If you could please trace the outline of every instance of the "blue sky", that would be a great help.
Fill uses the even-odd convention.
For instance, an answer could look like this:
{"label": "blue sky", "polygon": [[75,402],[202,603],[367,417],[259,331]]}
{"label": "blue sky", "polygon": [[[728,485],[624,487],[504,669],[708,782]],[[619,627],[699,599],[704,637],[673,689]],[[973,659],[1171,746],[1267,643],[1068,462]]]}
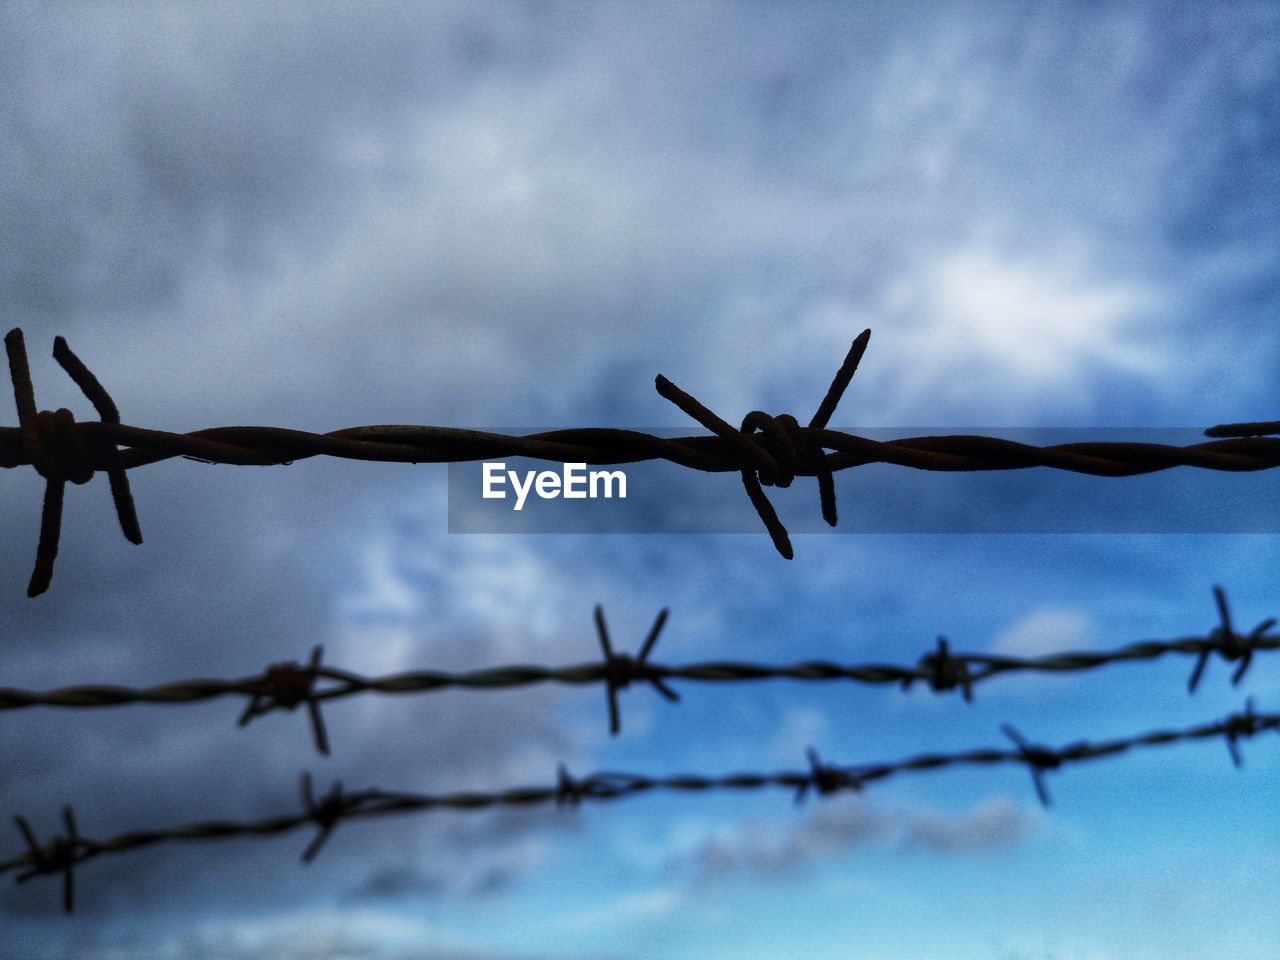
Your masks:
{"label": "blue sky", "polygon": [[[1280,16],[1274,4],[17,4],[0,11],[0,311],[26,333],[40,407],[88,409],[47,353],[61,333],[110,389],[127,424],[183,431],[240,422],[323,430],[366,424],[688,427],[651,386],[660,371],[732,421],[751,408],[809,416],[854,335],[871,326],[873,343],[834,423],[872,427],[1180,427],[1276,417],[1280,170]],[[304,837],[148,850],[85,865],[76,915],[64,918],[49,882],[0,890],[0,957],[584,959],[797,956],[826,960],[1208,958],[1272,960],[1280,934],[1279,745],[1269,736],[1248,744],[1238,774],[1219,741],[1132,755],[1051,775],[1054,807],[1040,810],[1024,769],[926,773],[797,808],[786,794],[645,798],[569,811],[430,816],[344,826],[308,868],[296,863]],[[717,658],[914,662],[944,632],[960,650],[1035,653],[1201,634],[1216,624],[1211,585],[1226,585],[1239,626],[1275,614],[1277,535],[800,535],[790,564],[761,535],[449,535],[444,467],[316,461],[259,470],[177,461],[140,468],[131,477],[146,544],[121,539],[101,480],[69,490],[58,573],[47,596],[25,598],[42,482],[30,469],[6,474],[3,683],[20,687],[248,675],[325,643],[329,661],[361,672],[581,661],[596,655],[590,610],[602,602],[619,645],[634,650],[661,606],[673,611],[658,654],[673,663]],[[10,712],[0,719],[0,797],[45,833],[70,801],[86,835],[295,809],[297,774],[423,792],[549,782],[557,766],[662,772],[800,768],[810,744],[835,763],[998,744],[1004,721],[1049,744],[1183,726],[1280,701],[1280,672],[1262,655],[1239,689],[1217,660],[1191,699],[1185,659],[1067,678],[1005,678],[980,687],[976,703],[890,689],[789,684],[689,688],[674,708],[643,688],[625,693],[623,736],[610,740],[599,688],[346,701],[327,708],[335,755],[316,759],[303,718],[278,714],[236,731],[237,706]],[[784,518],[817,513],[812,480],[773,495]],[[842,511],[858,509],[854,470],[839,478]],[[658,482],[675,467],[636,468],[635,482]]]}

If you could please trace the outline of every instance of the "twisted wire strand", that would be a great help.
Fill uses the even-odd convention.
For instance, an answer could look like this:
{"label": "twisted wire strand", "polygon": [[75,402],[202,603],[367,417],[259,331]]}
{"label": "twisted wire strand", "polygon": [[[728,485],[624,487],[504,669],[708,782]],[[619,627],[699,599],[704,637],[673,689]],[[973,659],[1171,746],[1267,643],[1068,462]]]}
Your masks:
{"label": "twisted wire strand", "polygon": [[48,481],[37,562],[28,591],[34,597],[48,588],[57,551],[64,482],[85,483],[97,471],[107,471],[122,531],[135,544],[142,540],[126,478],[126,470],[176,457],[212,464],[285,465],[318,456],[382,462],[447,463],[517,457],[554,462],[614,465],[659,460],[706,472],[736,472],[780,555],[794,556],[788,535],[762,488],[766,486],[788,487],[796,477],[817,477],[823,518],[833,527],[837,520],[833,472],[880,462],[929,471],[988,471],[1043,467],[1105,477],[1133,476],[1184,466],[1228,472],[1249,472],[1280,467],[1280,436],[1280,422],[1222,424],[1205,431],[1214,440],[1182,447],[1130,442],[1067,443],[1041,447],[993,437],[967,435],[929,436],[880,441],[828,429],[827,424],[868,346],[869,329],[856,338],[813,418],[803,427],[793,416],[750,411],[737,429],[662,375],[654,379],[657,392],[709,431],[711,435],[664,438],[636,431],[610,428],[576,428],[513,436],[440,426],[372,425],[319,433],[263,426],[231,426],[176,433],[123,425],[110,395],[59,337],[54,355],[95,405],[100,421],[76,422],[69,410],[37,412],[20,328],[5,337],[20,422],[19,427],[0,427],[0,467],[34,466]]}
{"label": "twisted wire strand", "polygon": [[194,679],[142,688],[105,685],[80,685],[45,691],[0,688],[0,711],[41,706],[63,708],[100,708],[142,703],[173,705],[194,703],[229,696],[242,696],[247,702],[239,726],[269,712],[306,706],[319,753],[329,754],[329,739],[319,711],[320,703],[366,694],[409,695],[430,693],[452,688],[473,691],[508,689],[543,684],[575,686],[601,685],[606,688],[611,733],[617,734],[621,726],[616,694],[632,683],[648,683],[669,701],[680,699],[667,682],[734,683],[781,679],[808,682],[844,681],[868,685],[896,684],[905,689],[922,682],[937,694],[960,687],[969,701],[975,684],[1013,673],[1068,673],[1086,671],[1119,663],[1151,661],[1172,654],[1193,655],[1197,660],[1188,685],[1194,693],[1210,656],[1240,662],[1232,677],[1233,686],[1242,680],[1255,652],[1280,649],[1280,635],[1266,633],[1276,621],[1269,618],[1244,635],[1234,631],[1225,592],[1217,585],[1213,589],[1221,621],[1205,635],[1165,640],[1144,640],[1110,650],[1061,652],[1034,657],[979,653],[952,653],[941,638],[938,651],[925,654],[914,666],[882,664],[842,664],[819,660],[780,665],[717,660],[676,666],[648,660],[668,616],[665,608],[656,618],[637,657],[613,650],[600,606],[596,608],[596,626],[604,659],[565,666],[509,665],[462,672],[418,670],[372,678],[321,663],[323,648],[316,646],[307,665],[277,662],[257,676],[234,680]]}
{"label": "twisted wire strand", "polygon": [[925,753],[894,761],[841,767],[822,762],[814,750],[808,750],[808,771],[749,772],[720,775],[683,774],[655,776],[631,773],[599,772],[577,780],[561,765],[554,785],[517,787],[489,792],[476,791],[424,794],[371,789],[346,794],[339,782],[317,803],[309,774],[302,774],[302,810],[251,821],[213,820],[166,828],[129,831],[100,841],[79,834],[69,807],[63,810],[67,830],[41,845],[25,819],[16,818],[29,850],[0,862],[0,874],[20,870],[19,882],[41,875],[61,874],[64,879],[64,908],[71,911],[71,877],[77,865],[96,858],[169,842],[194,842],[239,837],[267,837],[314,824],[318,832],[302,853],[303,862],[310,862],[340,822],[390,815],[446,810],[475,811],[497,807],[576,806],[585,801],[610,801],[653,792],[690,794],[780,788],[793,791],[798,803],[810,792],[822,795],[855,790],[898,775],[961,766],[1023,765],[1029,770],[1040,802],[1047,807],[1051,801],[1044,783],[1045,774],[1076,763],[1120,755],[1129,751],[1221,737],[1226,741],[1233,762],[1239,767],[1239,740],[1280,728],[1280,714],[1256,713],[1251,700],[1241,713],[1186,729],[1160,730],[1097,742],[1077,741],[1057,749],[1032,743],[1007,724],[1002,729],[1015,748],[981,748],[952,753]]}

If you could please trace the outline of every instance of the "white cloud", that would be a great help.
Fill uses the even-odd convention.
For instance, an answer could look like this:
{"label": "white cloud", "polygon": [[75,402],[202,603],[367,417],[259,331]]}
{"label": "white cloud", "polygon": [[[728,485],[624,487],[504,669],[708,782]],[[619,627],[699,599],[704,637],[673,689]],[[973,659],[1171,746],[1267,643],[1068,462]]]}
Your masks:
{"label": "white cloud", "polygon": [[675,887],[665,886],[621,894],[610,898],[587,909],[574,910],[548,919],[547,923],[553,927],[576,932],[594,929],[614,927],[620,924],[651,922],[659,921],[677,911],[687,898],[686,893]]}
{"label": "white cloud", "polygon": [[774,735],[763,750],[760,762],[794,764],[804,757],[806,750],[822,740],[828,729],[828,722],[825,714],[819,709],[808,705],[788,708],[783,715]]}
{"label": "white cloud", "polygon": [[[76,947],[76,956],[89,960],[275,960],[424,960],[499,960],[503,956],[471,944],[465,937],[406,913],[333,905],[264,914],[235,916],[185,925],[184,932],[147,938],[134,932],[116,933],[103,929]],[[34,960],[51,960],[68,954],[35,946],[27,956]]]}
{"label": "white cloud", "polygon": [[1033,414],[1051,410],[1063,418],[1088,412],[1094,404],[1088,388],[1110,373],[1154,382],[1169,370],[1177,343],[1143,335],[1158,302],[1156,293],[1137,282],[1110,280],[1092,275],[1084,266],[1043,254],[1011,256],[980,242],[928,258],[884,287],[882,306],[888,318],[887,331],[876,342],[899,361],[887,363],[882,381],[899,409],[970,410],[972,416],[998,416],[1018,426],[1033,422]]}
{"label": "white cloud", "polygon": [[1092,618],[1081,610],[1059,607],[1041,607],[1027,614],[999,633],[993,641],[989,651],[993,653],[1024,657],[1036,657],[1068,650],[1086,649],[1093,645],[1096,627]]}

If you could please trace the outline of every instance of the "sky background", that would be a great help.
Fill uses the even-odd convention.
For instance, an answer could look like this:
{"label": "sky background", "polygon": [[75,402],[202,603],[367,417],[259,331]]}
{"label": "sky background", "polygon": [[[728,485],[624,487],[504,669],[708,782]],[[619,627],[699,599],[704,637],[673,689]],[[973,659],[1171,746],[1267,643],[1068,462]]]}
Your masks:
{"label": "sky background", "polygon": [[[91,411],[48,354],[61,333],[112,393],[126,424],[179,431],[252,423],[320,431],[369,424],[689,427],[651,386],[660,371],[733,422],[751,408],[809,417],[855,334],[871,326],[872,344],[833,424],[840,426],[1173,427],[1276,417],[1280,256],[1280,8],[1273,4],[249,4],[5,4],[0,7],[0,315],[25,331],[40,408]],[[151,849],[84,865],[76,915],[62,917],[56,880],[0,888],[0,957],[456,960],[785,957],[825,960],[1107,960],[1173,957],[1275,960],[1280,939],[1280,739],[1251,741],[1238,774],[1219,740],[1073,767],[1049,778],[1055,806],[1041,811],[1022,768],[920,774],[796,808],[784,792],[637,799],[570,810],[435,815],[343,825],[314,864],[297,864],[308,835]],[[43,483],[30,468],[6,472],[0,675],[15,687],[247,676],[325,644],[328,662],[365,673],[594,659],[593,605],[603,603],[619,647],[634,650],[660,607],[673,611],[657,655],[676,664],[717,658],[913,662],[944,632],[958,649],[1032,654],[1206,633],[1217,622],[1210,586],[1226,585],[1239,628],[1280,612],[1277,535],[797,535],[795,561],[782,561],[764,535],[449,535],[445,467],[312,460],[259,470],[174,460],[131,473],[145,545],[120,537],[103,478],[68,490],[61,555],[49,594],[26,599]],[[687,687],[675,708],[641,687],[623,695],[624,734],[610,740],[599,688],[347,700],[326,708],[334,756],[314,757],[305,717],[278,713],[236,731],[237,703],[0,715],[0,813],[25,813],[43,837],[72,802],[85,835],[296,810],[297,777],[426,792],[553,782],[556,767],[657,772],[803,769],[806,746],[842,764],[998,744],[1003,721],[1050,745],[1212,721],[1255,697],[1261,710],[1280,707],[1280,666],[1261,655],[1239,689],[1217,659],[1189,698],[1186,658],[1071,677],[1004,678],[978,688],[977,703],[890,688],[786,684]],[[817,515],[813,480],[772,495],[784,518]],[[839,477],[842,511],[858,510],[856,470]],[[665,483],[675,466],[634,468],[632,483]],[[727,499],[744,497],[732,474],[718,477]]]}

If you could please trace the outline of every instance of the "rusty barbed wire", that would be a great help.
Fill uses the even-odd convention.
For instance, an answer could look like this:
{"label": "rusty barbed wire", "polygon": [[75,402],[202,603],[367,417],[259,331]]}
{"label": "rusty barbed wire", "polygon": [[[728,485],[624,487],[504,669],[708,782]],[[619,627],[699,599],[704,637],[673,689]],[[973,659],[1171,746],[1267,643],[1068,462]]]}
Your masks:
{"label": "rusty barbed wire", "polygon": [[[142,538],[128,481],[115,441],[92,425],[77,423],[69,409],[63,407],[54,412],[37,410],[22,331],[16,327],[5,336],[5,344],[20,426],[16,430],[19,447],[46,482],[36,562],[28,588],[28,596],[38,595],[48,589],[58,548],[65,486],[68,481],[79,485],[87,483],[98,469],[108,473],[111,494],[123,535],[132,543],[141,544]],[[120,425],[118,409],[101,384],[59,335],[54,341],[53,356],[94,406],[100,418],[99,425]],[[15,428],[4,428],[12,435]]]}
{"label": "rusty barbed wire", "polygon": [[1235,632],[1224,589],[1212,587],[1220,620],[1206,635],[1166,640],[1141,641],[1110,650],[1067,651],[1028,658],[997,654],[952,652],[944,638],[914,666],[807,661],[783,666],[720,660],[676,666],[648,660],[669,617],[666,608],[658,614],[637,656],[614,651],[601,607],[595,607],[595,623],[603,660],[566,666],[512,665],[462,672],[420,670],[370,678],[322,663],[323,647],[316,645],[306,666],[293,662],[271,664],[261,675],[235,680],[196,679],[142,688],[85,684],[43,692],[0,687],[0,711],[33,707],[98,708],[144,703],[167,705],[189,704],[229,696],[243,696],[248,702],[237,723],[241,727],[270,712],[306,706],[317,751],[328,756],[331,747],[319,706],[324,702],[365,694],[406,695],[430,693],[452,688],[472,691],[505,689],[552,683],[571,686],[604,685],[611,733],[616,735],[622,729],[617,693],[634,683],[648,683],[670,702],[680,700],[668,681],[727,683],[782,679],[812,682],[848,681],[869,685],[899,685],[904,691],[921,682],[938,694],[959,688],[966,702],[972,701],[974,685],[996,677],[1019,672],[1061,673],[1085,671],[1119,663],[1149,661],[1175,653],[1197,657],[1187,687],[1194,694],[1214,653],[1227,662],[1240,661],[1230,681],[1238,686],[1251,664],[1254,652],[1280,649],[1280,636],[1266,633],[1277,621],[1268,617],[1245,635]]}
{"label": "rusty barbed wire", "polygon": [[64,483],[87,483],[96,471],[107,471],[121,529],[131,542],[142,543],[125,471],[176,457],[214,464],[285,465],[316,456],[387,462],[442,463],[517,457],[556,462],[606,465],[661,460],[705,472],[736,472],[779,553],[790,560],[794,553],[787,532],[763,490],[763,486],[789,487],[797,476],[817,478],[822,515],[829,526],[838,523],[833,472],[867,464],[886,463],[930,471],[984,471],[1044,467],[1099,476],[1132,476],[1185,466],[1236,473],[1280,467],[1280,436],[1280,422],[1222,424],[1205,431],[1216,440],[1183,447],[1123,442],[1072,443],[1039,447],[993,437],[962,435],[906,438],[884,442],[831,430],[827,426],[869,343],[870,329],[857,336],[813,417],[803,428],[793,416],[750,411],[737,429],[662,375],[655,378],[656,391],[712,434],[668,439],[620,428],[576,428],[516,436],[437,426],[379,425],[349,428],[322,434],[272,427],[238,426],[205,429],[182,434],[121,425],[114,401],[61,337],[55,338],[55,357],[100,413],[98,422],[77,422],[69,410],[37,412],[21,329],[14,328],[5,338],[20,426],[0,428],[0,467],[34,466],[47,481],[39,544],[28,596],[37,596],[49,587],[59,540]]}
{"label": "rusty barbed wire", "polygon": [[1235,768],[1241,767],[1239,741],[1269,730],[1280,730],[1280,714],[1257,713],[1251,699],[1242,712],[1217,721],[1177,730],[1160,730],[1100,742],[1077,741],[1058,749],[1030,742],[1010,724],[1000,730],[1014,743],[1015,749],[983,748],[954,753],[924,753],[896,761],[839,767],[822,761],[813,749],[807,751],[809,770],[717,775],[688,774],[657,776],[604,771],[575,779],[561,763],[554,785],[519,787],[496,791],[423,794],[370,789],[346,794],[339,780],[317,803],[309,773],[301,777],[301,811],[250,821],[213,820],[170,828],[132,831],[99,841],[80,835],[68,806],[63,813],[65,831],[41,846],[25,818],[15,818],[28,848],[27,852],[0,862],[0,874],[19,870],[18,883],[42,875],[62,874],[64,881],[64,910],[73,910],[72,880],[75,867],[95,858],[174,841],[201,841],[240,837],[266,837],[313,825],[317,832],[301,854],[302,862],[310,863],[341,822],[382,816],[443,810],[474,811],[497,807],[578,806],[584,801],[609,801],[652,792],[700,793],[780,788],[793,791],[798,804],[811,792],[823,797],[844,791],[859,792],[869,785],[902,774],[960,766],[990,766],[1013,763],[1028,767],[1039,802],[1047,808],[1052,802],[1044,781],[1045,775],[1075,763],[1119,755],[1130,750],[1223,737]]}

